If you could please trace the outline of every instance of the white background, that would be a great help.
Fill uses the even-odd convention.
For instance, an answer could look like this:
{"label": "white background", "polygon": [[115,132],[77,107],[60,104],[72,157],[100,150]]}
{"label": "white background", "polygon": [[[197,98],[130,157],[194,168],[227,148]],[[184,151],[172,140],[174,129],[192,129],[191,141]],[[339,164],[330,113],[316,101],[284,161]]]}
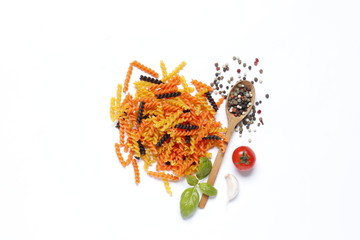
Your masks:
{"label": "white background", "polygon": [[[359,146],[359,65],[360,49],[358,1],[109,1],[0,1],[0,239],[203,239],[219,237],[227,239],[360,239]],[[161,182],[147,176],[141,168],[141,184],[135,185],[131,166],[124,168],[118,163],[113,146],[119,136],[109,117],[109,99],[116,94],[116,85],[124,80],[129,62],[136,60],[160,72],[159,61],[164,60],[170,71],[182,61],[188,62],[182,73],[188,80],[197,79],[208,83],[214,78],[213,62],[230,63],[233,54],[250,63],[257,56],[265,73],[258,97],[268,93],[270,97],[262,107],[265,125],[252,135],[252,144],[246,138],[233,137],[216,183],[219,193],[216,198],[210,199],[205,209],[199,209],[191,219],[182,220],[179,210],[180,193],[188,186],[184,181],[172,184],[174,194],[171,198],[165,191]],[[229,159],[234,148],[245,144],[253,148],[257,155],[257,163],[253,172],[247,176],[237,173]],[[240,195],[233,201],[226,204],[226,186],[224,177],[225,173],[234,173],[240,182]],[[217,117],[226,125],[222,109]]]}

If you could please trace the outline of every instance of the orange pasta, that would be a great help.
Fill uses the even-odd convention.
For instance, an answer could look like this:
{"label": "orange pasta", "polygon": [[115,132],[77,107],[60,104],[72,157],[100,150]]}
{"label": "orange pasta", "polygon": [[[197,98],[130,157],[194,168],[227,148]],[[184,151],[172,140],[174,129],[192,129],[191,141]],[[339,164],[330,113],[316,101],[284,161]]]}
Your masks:
{"label": "orange pasta", "polygon": [[128,91],[129,84],[131,76],[133,69],[133,67],[131,63],[128,68],[128,69],[125,80],[124,81],[124,86],[123,91],[124,93]]}
{"label": "orange pasta", "polygon": [[125,134],[126,122],[124,121],[119,120],[119,144],[120,142],[119,146],[124,146],[125,144]]}
{"label": "orange pasta", "polygon": [[205,90],[211,92],[213,91],[212,87],[205,84],[197,80],[192,80],[191,83],[195,86],[196,90],[200,92],[202,90],[207,89]]}
{"label": "orange pasta", "polygon": [[[159,78],[157,72],[134,60],[129,66],[123,86],[125,96],[122,100],[120,94],[121,87],[118,88],[117,97],[111,99],[110,110],[111,119],[118,122],[118,127],[120,135],[119,142],[115,144],[115,150],[120,162],[124,167],[132,163],[135,175],[135,182],[140,183],[140,176],[138,161],[144,161],[144,168],[148,175],[161,179],[164,183],[166,190],[171,193],[168,181],[176,181],[189,174],[195,173],[201,156],[209,156],[209,149],[217,147],[224,151],[226,139],[224,134],[226,130],[215,118],[216,112],[207,100],[206,94],[211,94],[212,88],[196,79],[191,82],[197,91],[193,96],[194,88],[188,86],[184,77],[178,74],[187,63],[183,62],[171,72],[167,73],[165,64],[161,61],[161,71],[164,77],[160,80],[152,79],[141,75],[139,80],[135,82],[135,95],[127,92],[133,69],[135,67],[155,78]],[[126,162],[122,157],[120,148],[124,148],[124,152],[129,152]],[[219,107],[225,99],[220,98],[216,104]]]}
{"label": "orange pasta", "polygon": [[178,177],[174,175],[169,174],[162,172],[147,171],[148,175],[152,176],[157,178],[170,180],[175,181],[179,180],[179,177]]}
{"label": "orange pasta", "polygon": [[119,160],[123,167],[124,166],[125,168],[126,164],[125,160],[124,160],[122,155],[120,151],[120,145],[117,143],[115,143],[115,150]]}
{"label": "orange pasta", "polygon": [[159,76],[159,74],[150,68],[147,67],[140,63],[136,61],[134,61],[129,65],[128,69],[124,83],[124,87],[123,91],[124,93],[128,91],[129,84],[131,76],[133,69],[133,67],[135,67],[142,71],[147,73],[156,78],[160,77]]}
{"label": "orange pasta", "polygon": [[134,157],[132,160],[132,164],[134,169],[135,177],[135,182],[136,184],[140,183],[140,174],[138,166],[137,161]]}
{"label": "orange pasta", "polygon": [[217,107],[219,108],[222,104],[225,99],[226,98],[222,97],[216,102]]}
{"label": "orange pasta", "polygon": [[136,61],[133,61],[131,65],[138,68],[138,69],[143,71],[143,72],[147,73],[156,78],[160,77],[159,76],[159,74],[150,68],[149,68],[142,64]]}

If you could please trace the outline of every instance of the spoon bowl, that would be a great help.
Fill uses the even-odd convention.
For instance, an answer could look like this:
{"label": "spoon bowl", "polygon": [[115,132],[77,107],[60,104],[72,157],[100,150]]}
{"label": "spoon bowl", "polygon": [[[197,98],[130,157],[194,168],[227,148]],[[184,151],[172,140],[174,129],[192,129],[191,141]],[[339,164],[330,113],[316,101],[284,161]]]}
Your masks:
{"label": "spoon bowl", "polygon": [[[230,141],[231,134],[232,134],[234,130],[236,125],[246,117],[251,110],[253,105],[254,105],[255,99],[255,89],[252,83],[248,81],[244,80],[242,80],[235,84],[231,89],[228,95],[226,103],[226,114],[228,121],[228,129],[226,135],[229,141]],[[251,96],[250,102],[251,104],[247,108],[240,116],[237,116],[229,111],[229,101],[231,97],[231,95],[239,86],[243,86],[250,90]],[[231,130],[233,131],[228,131]]]}
{"label": "spoon bowl", "polygon": [[[225,135],[228,141],[229,142],[237,124],[243,120],[250,112],[255,101],[255,89],[252,83],[246,80],[242,80],[235,84],[231,89],[227,97],[226,106],[226,110],[225,108],[228,124],[227,131]],[[229,100],[231,99],[232,93],[236,91],[240,87],[244,87],[249,90],[251,94],[250,97],[250,105],[238,116],[231,112],[229,108]],[[214,185],[215,181],[223,159],[225,152],[219,150],[216,157],[211,171],[208,178],[208,184]],[[199,203],[199,208],[204,208],[206,204],[208,199],[208,195],[203,194]],[[225,147],[227,147],[228,143],[225,143]]]}

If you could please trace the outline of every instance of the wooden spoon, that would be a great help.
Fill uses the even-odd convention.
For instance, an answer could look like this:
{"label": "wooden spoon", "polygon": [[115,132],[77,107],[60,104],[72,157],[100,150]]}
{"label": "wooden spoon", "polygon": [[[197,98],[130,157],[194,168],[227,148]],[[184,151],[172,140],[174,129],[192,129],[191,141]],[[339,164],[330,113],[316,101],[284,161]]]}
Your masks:
{"label": "wooden spoon", "polygon": [[[253,105],[255,100],[255,89],[252,83],[248,81],[244,80],[242,80],[235,84],[233,87],[229,92],[226,104],[226,113],[228,121],[228,126],[226,134],[226,138],[227,138],[229,142],[237,124],[246,117],[252,108]],[[251,90],[252,97],[251,98],[251,106],[247,108],[246,112],[240,116],[238,117],[237,117],[229,111],[228,107],[230,95],[239,84],[243,84]],[[209,175],[208,180],[207,182],[212,185],[214,185],[215,181],[223,159],[225,153],[220,150],[219,150],[216,157],[211,171]],[[209,196],[204,194],[203,194],[198,206],[201,208],[204,208],[207,202]],[[227,147],[227,143],[225,143],[225,148]]]}

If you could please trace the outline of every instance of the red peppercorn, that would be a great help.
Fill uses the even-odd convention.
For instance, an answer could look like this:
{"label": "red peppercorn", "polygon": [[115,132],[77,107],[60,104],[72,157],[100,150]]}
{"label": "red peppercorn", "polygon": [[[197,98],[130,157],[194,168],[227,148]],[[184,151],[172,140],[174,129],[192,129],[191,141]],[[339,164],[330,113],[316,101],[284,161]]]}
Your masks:
{"label": "red peppercorn", "polygon": [[260,109],[256,112],[259,114],[261,114],[261,110]]}
{"label": "red peppercorn", "polygon": [[240,73],[241,71],[241,69],[237,69],[237,73]]}
{"label": "red peppercorn", "polygon": [[257,58],[255,58],[254,65],[257,66],[259,61],[259,59]]}

